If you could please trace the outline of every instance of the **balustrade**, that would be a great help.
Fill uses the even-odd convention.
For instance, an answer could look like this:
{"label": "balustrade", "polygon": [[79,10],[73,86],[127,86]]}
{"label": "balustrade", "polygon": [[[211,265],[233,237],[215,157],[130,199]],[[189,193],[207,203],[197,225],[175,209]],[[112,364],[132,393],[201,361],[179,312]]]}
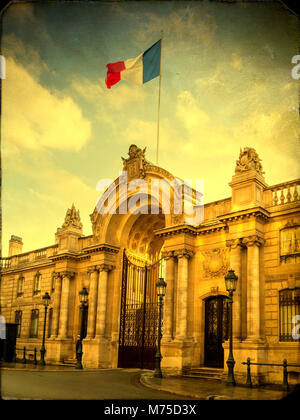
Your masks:
{"label": "balustrade", "polygon": [[269,188],[272,192],[272,206],[282,205],[284,204],[296,202],[300,200],[300,196],[298,192],[298,187],[300,184],[300,179],[296,179],[298,180],[291,181],[284,183],[278,184]]}

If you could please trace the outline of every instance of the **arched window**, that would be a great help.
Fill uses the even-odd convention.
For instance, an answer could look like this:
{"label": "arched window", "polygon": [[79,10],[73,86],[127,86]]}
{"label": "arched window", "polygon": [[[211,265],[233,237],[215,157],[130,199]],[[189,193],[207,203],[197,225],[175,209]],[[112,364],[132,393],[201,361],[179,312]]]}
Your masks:
{"label": "arched window", "polygon": [[279,291],[279,341],[289,342],[300,341],[294,333],[295,329],[295,323],[297,323],[297,316],[300,316],[300,288],[293,289],[286,289]]}

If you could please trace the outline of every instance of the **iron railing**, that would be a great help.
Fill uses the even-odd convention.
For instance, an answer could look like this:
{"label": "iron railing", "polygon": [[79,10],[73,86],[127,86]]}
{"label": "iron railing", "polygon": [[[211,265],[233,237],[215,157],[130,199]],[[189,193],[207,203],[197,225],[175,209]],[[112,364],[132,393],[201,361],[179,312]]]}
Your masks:
{"label": "iron railing", "polygon": [[247,357],[247,362],[242,362],[243,365],[247,365],[247,375],[246,386],[248,387],[252,387],[251,372],[250,366],[252,365],[271,366],[276,366],[283,367],[283,378],[282,387],[283,391],[289,391],[288,374],[289,373],[287,369],[288,366],[293,367],[300,367],[300,365],[298,364],[288,364],[286,359],[283,360],[283,363],[263,363],[251,362],[249,357],[248,359]]}
{"label": "iron railing", "polygon": [[23,358],[21,359],[21,363],[26,364],[29,360],[30,362],[32,361],[28,358],[26,358],[26,355],[31,354],[29,353],[33,354],[33,364],[37,365],[37,350],[35,346],[34,349],[29,349],[25,346],[21,348],[19,348],[15,347],[13,362],[16,362],[17,358],[17,354],[16,356],[17,351],[22,351],[23,353]]}

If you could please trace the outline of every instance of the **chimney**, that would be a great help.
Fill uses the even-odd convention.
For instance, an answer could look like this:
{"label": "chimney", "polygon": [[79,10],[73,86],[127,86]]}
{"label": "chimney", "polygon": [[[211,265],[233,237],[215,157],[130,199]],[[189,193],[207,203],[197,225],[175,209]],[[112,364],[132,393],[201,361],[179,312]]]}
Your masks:
{"label": "chimney", "polygon": [[9,250],[8,257],[22,253],[22,247],[23,245],[22,238],[14,235],[11,235],[11,238],[9,242]]}

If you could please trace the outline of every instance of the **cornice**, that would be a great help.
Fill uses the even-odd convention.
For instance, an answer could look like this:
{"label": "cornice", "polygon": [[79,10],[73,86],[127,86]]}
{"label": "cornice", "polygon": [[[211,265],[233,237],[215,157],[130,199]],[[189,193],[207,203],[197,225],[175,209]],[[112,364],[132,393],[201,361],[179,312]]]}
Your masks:
{"label": "cornice", "polygon": [[224,223],[233,221],[246,219],[252,217],[259,218],[264,220],[268,220],[270,217],[270,212],[262,207],[258,206],[259,207],[255,207],[243,210],[239,210],[235,212],[232,212],[225,214],[217,216],[217,219]]}
{"label": "cornice", "polygon": [[117,254],[121,248],[107,244],[96,244],[82,249],[82,252],[86,254],[88,254],[98,252],[106,252],[114,254]]}
{"label": "cornice", "polygon": [[2,267],[1,270],[1,274],[4,275],[14,274],[15,273],[41,269],[45,267],[54,266],[53,261],[45,261],[42,263],[38,264],[34,264],[26,263],[31,265],[19,265],[11,267],[5,268]]}
{"label": "cornice", "polygon": [[155,231],[155,235],[159,237],[174,236],[174,235],[183,234],[187,234],[192,236],[196,236],[211,233],[225,229],[226,229],[227,225],[221,222],[217,222],[212,224],[206,225],[201,225],[197,227],[193,226],[185,225],[180,225],[167,227],[159,230]]}
{"label": "cornice", "polygon": [[50,259],[54,262],[62,260],[78,260],[80,256],[80,254],[68,252],[63,252],[65,253],[57,254],[54,256],[48,258]]}

